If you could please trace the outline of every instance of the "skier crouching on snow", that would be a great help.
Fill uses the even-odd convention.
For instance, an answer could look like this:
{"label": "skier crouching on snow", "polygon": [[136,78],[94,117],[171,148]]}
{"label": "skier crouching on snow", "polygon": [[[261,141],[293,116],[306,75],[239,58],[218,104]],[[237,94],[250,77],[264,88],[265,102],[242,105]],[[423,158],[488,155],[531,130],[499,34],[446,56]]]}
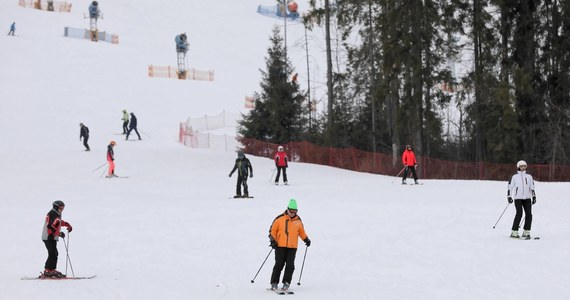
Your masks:
{"label": "skier crouching on snow", "polygon": [[72,227],[70,223],[66,222],[61,219],[62,212],[65,206],[64,201],[58,200],[52,203],[53,208],[48,213],[45,219],[45,223],[43,227],[42,235],[42,239],[48,251],[48,257],[45,263],[45,269],[41,276],[46,277],[54,277],[58,278],[65,277],[62,273],[56,270],[58,258],[57,242],[60,237],[64,238],[65,234],[61,230],[61,226],[67,227],[68,232],[72,232]]}
{"label": "skier crouching on snow", "polygon": [[271,286],[271,290],[277,290],[281,272],[285,265],[285,270],[282,282],[283,284],[283,290],[287,291],[290,285],[295,267],[294,266],[298,242],[298,238],[302,239],[308,248],[311,242],[306,233],[301,219],[297,214],[298,210],[296,200],[291,198],[285,212],[274,219],[269,231],[270,245],[275,251],[275,264],[272,273],[270,282]]}
{"label": "skier crouching on snow", "polygon": [[283,174],[283,178],[284,184],[288,185],[286,170],[288,166],[288,158],[284,150],[284,147],[280,145],[279,147],[278,145],[278,151],[275,155],[274,159],[275,161],[275,165],[277,170],[277,174],[275,180],[275,185],[278,185],[279,180],[281,172],[282,170]]}
{"label": "skier crouching on snow", "polygon": [[229,178],[237,169],[238,173],[236,188],[236,194],[233,198],[238,198],[242,197],[241,187],[243,184],[244,190],[243,198],[249,197],[248,187],[247,183],[248,173],[249,177],[253,177],[253,171],[252,166],[248,158],[246,158],[244,154],[241,150],[237,152],[238,157],[235,161],[234,167],[229,174]]}
{"label": "skier crouching on snow", "polygon": [[512,227],[512,232],[510,237],[515,238],[519,238],[519,226],[522,216],[523,210],[524,208],[525,217],[524,230],[521,238],[530,239],[530,233],[532,221],[532,205],[536,204],[535,187],[533,177],[526,173],[527,163],[523,160],[517,162],[517,174],[513,175],[509,181],[507,195],[509,203],[515,203],[516,212]]}

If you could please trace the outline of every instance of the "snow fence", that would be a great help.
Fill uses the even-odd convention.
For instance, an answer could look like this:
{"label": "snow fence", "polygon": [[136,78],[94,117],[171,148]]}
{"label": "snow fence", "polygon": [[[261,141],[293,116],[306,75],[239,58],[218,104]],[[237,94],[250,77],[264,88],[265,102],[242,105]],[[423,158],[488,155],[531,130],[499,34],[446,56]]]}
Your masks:
{"label": "snow fence", "polygon": [[[69,37],[83,39],[91,39],[91,34],[90,30],[86,29],[69,27],[65,27],[64,32],[64,36]],[[117,44],[119,43],[119,39],[118,35],[106,33],[105,31],[98,31],[98,41],[104,41],[109,42],[113,44]]]}
{"label": "snow fence", "polygon": [[237,119],[242,117],[235,113],[229,113],[224,111],[216,115],[206,115],[198,117],[190,117],[184,122],[180,122],[179,137],[179,142],[184,145],[191,148],[207,148],[224,151],[234,151],[241,147],[236,138]]}

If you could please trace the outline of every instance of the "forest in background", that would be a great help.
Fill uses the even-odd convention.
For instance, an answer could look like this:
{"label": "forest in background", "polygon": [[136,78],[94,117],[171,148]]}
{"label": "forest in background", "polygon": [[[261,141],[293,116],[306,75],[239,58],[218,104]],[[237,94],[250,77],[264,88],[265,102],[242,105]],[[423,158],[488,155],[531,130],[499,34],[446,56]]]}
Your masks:
{"label": "forest in background", "polygon": [[311,0],[311,9],[303,16],[306,29],[325,28],[326,38],[327,74],[327,109],[316,116],[313,111],[315,99],[310,99],[310,91],[301,91],[293,76],[296,72],[287,57],[282,35],[278,27],[273,30],[260,85],[261,90],[254,95],[255,107],[240,123],[239,133],[243,137],[279,144],[300,141],[308,141],[320,145],[339,148],[353,147],[366,151],[386,153],[398,158],[406,144],[412,144],[417,155],[441,159],[499,163],[511,163],[522,158],[533,164],[569,164],[570,158],[566,151],[570,142],[568,130],[570,123],[570,7],[569,1],[435,0],[367,0],[319,1]]}

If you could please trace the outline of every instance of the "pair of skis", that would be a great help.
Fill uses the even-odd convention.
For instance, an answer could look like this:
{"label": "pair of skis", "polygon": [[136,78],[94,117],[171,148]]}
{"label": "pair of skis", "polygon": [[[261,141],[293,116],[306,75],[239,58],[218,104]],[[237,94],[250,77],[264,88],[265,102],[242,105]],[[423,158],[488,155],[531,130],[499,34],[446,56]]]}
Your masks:
{"label": "pair of skis", "polygon": [[45,277],[42,275],[41,275],[37,277],[22,277],[21,280],[77,280],[88,279],[92,279],[96,277],[96,275],[79,277],[66,277],[68,276],[62,277]]}

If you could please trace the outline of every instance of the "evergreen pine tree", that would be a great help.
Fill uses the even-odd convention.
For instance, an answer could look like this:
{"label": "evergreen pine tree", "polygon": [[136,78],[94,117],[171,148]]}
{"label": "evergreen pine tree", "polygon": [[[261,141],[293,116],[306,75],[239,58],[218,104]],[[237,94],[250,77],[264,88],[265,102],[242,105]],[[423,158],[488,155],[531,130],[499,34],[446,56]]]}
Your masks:
{"label": "evergreen pine tree", "polygon": [[304,97],[299,91],[299,86],[296,81],[291,80],[294,71],[287,59],[283,41],[278,27],[274,27],[270,40],[271,45],[268,50],[268,55],[266,59],[266,71],[261,70],[262,78],[260,85],[262,91],[255,94],[255,107],[239,122],[238,131],[242,138],[252,138],[270,143],[281,144],[302,140],[306,121],[303,105]]}

